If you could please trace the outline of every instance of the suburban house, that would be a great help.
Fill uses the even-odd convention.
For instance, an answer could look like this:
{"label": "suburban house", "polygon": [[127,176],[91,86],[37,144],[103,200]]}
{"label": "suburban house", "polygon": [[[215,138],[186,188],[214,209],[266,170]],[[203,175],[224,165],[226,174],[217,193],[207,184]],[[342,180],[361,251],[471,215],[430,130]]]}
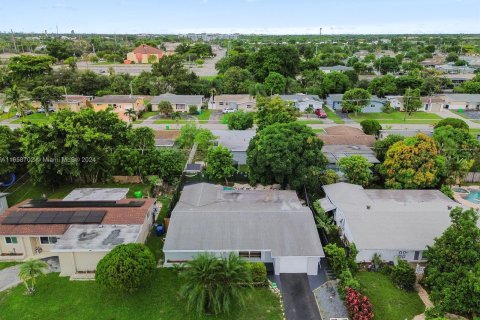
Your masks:
{"label": "suburban house", "polygon": [[316,109],[321,109],[323,105],[323,100],[318,97],[318,95],[296,94],[292,95],[280,95],[280,98],[286,101],[292,102],[296,108],[303,112],[308,108],[311,107],[315,110]]}
{"label": "suburban house", "polygon": [[233,160],[239,165],[245,165],[247,157],[247,150],[251,139],[255,136],[256,132],[255,130],[212,130],[212,132],[217,138],[217,143],[226,147],[232,152],[233,156]]}
{"label": "suburban house", "polygon": [[322,208],[327,212],[332,212],[335,223],[339,226],[343,240],[347,245],[354,242],[358,251],[357,262],[366,262],[371,261],[374,254],[380,254],[383,261],[395,261],[399,258],[411,262],[420,262],[424,261],[423,253],[428,245],[432,245],[434,241],[451,223],[449,215],[451,209],[460,205],[437,190],[405,190],[365,189],[358,185],[340,182],[335,184],[322,186],[327,197],[320,200]]}
{"label": "suburban house", "polygon": [[435,70],[441,71],[448,74],[459,74],[463,73],[470,74],[474,73],[475,69],[468,66],[456,66],[453,64],[442,64],[444,65],[439,65],[435,66]]}
{"label": "suburban house", "polygon": [[386,138],[390,135],[399,135],[405,137],[413,137],[420,133],[424,134],[431,137],[433,134],[433,130],[427,129],[422,129],[424,130],[418,129],[381,129],[379,135],[379,139],[381,140]]}
{"label": "suburban house", "polygon": [[92,107],[96,112],[109,109],[116,113],[120,119],[126,122],[132,121],[128,114],[128,110],[133,110],[138,116],[138,113],[145,110],[143,98],[137,96],[127,95],[107,95],[105,96],[97,97],[91,101]]}
{"label": "suburban house", "polygon": [[371,148],[364,145],[325,145],[322,147],[322,151],[328,161],[327,168],[334,170],[339,172],[338,161],[342,158],[357,155],[364,157],[368,162],[372,164],[377,164],[381,162],[376,158],[375,152]]}
{"label": "suburban house", "polygon": [[323,141],[324,147],[327,145],[360,146],[372,147],[376,140],[373,135],[366,135],[361,129],[343,125],[338,125],[326,128],[325,129],[325,134],[317,134],[318,138]]}
{"label": "suburban house", "polygon": [[201,95],[178,95],[170,93],[166,93],[158,96],[153,97],[150,102],[152,105],[152,111],[158,111],[158,106],[160,102],[165,101],[170,102],[172,106],[174,111],[183,112],[189,112],[189,106],[193,105],[197,107],[197,111],[200,110],[204,100],[204,97]]}
{"label": "suburban house", "polygon": [[[422,104],[422,108],[419,109],[419,111],[424,111],[441,112],[445,107],[445,100],[443,96],[437,95],[432,95],[434,96],[420,97]],[[387,96],[386,98],[390,103],[392,107],[399,111],[403,111],[404,105],[404,96]]]}
{"label": "suburban house", "polygon": [[152,198],[144,199],[125,199],[126,189],[84,189],[74,191],[63,200],[26,200],[6,210],[0,217],[0,261],[21,261],[27,259],[41,259],[53,257],[58,257],[62,276],[69,276],[73,279],[87,278],[93,278],[97,263],[110,251],[119,244],[132,243],[144,243],[154,220],[154,216],[157,211],[156,200]]}
{"label": "suburban house", "polygon": [[8,208],[7,197],[8,193],[1,193],[0,191],[0,215]]}
{"label": "suburban house", "polygon": [[[56,111],[65,110],[63,109],[69,110],[75,112],[79,112],[83,108],[87,107],[92,100],[94,96],[74,95],[64,95],[62,100],[52,101],[50,106]],[[32,101],[31,105],[33,109],[38,109],[42,107],[40,101]]]}
{"label": "suburban house", "polygon": [[[372,95],[369,104],[360,111],[363,113],[375,113],[382,112],[382,109],[386,102],[386,100],[378,97],[374,95]],[[327,97],[326,102],[328,106],[334,110],[342,110],[342,104],[343,94],[329,94]]]}
{"label": "suburban house", "polygon": [[256,102],[255,97],[251,96],[247,94],[233,94],[229,95],[220,95],[212,96],[209,102],[209,109],[218,110],[222,110],[226,108],[229,108],[246,111],[254,111],[256,107]]}
{"label": "suburban house", "polygon": [[452,83],[454,87],[458,86],[464,83],[464,82],[472,80],[476,75],[477,74],[469,73],[463,73],[459,74],[445,74],[441,76],[444,78],[449,79]]}
{"label": "suburban house", "polygon": [[354,71],[354,68],[340,65],[338,65],[334,66],[320,67],[319,69],[325,73],[337,72]]}
{"label": "suburban house", "polygon": [[444,104],[444,108],[447,109],[457,110],[461,109],[466,110],[480,110],[480,94],[443,94]]}
{"label": "suburban house", "polygon": [[219,185],[201,183],[185,186],[179,200],[172,213],[164,246],[165,260],[164,266],[169,267],[192,259],[199,254],[207,252],[220,257],[233,253],[249,261],[264,262],[269,270],[276,274],[289,273],[300,273],[317,276],[320,259],[325,257],[311,210],[300,202],[295,191],[277,190],[227,190]]}
{"label": "suburban house", "polygon": [[163,57],[164,51],[154,47],[144,44],[142,44],[137,47],[131,52],[127,53],[127,58],[125,61],[126,64],[135,63],[152,63],[156,62]]}

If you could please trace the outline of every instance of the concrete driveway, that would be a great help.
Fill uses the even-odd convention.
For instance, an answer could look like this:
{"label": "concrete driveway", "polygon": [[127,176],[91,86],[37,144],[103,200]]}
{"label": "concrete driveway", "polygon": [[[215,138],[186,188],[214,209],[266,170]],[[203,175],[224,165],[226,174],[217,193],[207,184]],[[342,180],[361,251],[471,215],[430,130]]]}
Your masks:
{"label": "concrete driveway", "polygon": [[18,277],[19,267],[20,269],[19,265],[17,265],[1,270],[0,271],[0,291],[3,291],[15,286],[16,286],[21,283],[21,281]]}
{"label": "concrete driveway", "polygon": [[319,320],[321,319],[316,301],[312,291],[311,291],[308,278],[306,274],[280,274],[281,287],[281,291],[284,304],[285,313],[287,320]]}

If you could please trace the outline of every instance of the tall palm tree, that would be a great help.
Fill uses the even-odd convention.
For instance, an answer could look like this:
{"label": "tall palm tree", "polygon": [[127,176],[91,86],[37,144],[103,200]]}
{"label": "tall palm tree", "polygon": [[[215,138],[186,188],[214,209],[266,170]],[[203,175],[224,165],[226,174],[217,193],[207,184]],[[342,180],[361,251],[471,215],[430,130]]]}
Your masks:
{"label": "tall palm tree", "polygon": [[25,116],[25,112],[30,106],[28,97],[26,91],[20,88],[19,89],[15,83],[12,87],[5,90],[5,98],[4,103],[10,107],[10,111],[13,106],[20,114],[22,118]]}
{"label": "tall palm tree", "polygon": [[134,121],[137,115],[134,109],[126,109],[126,110],[124,114],[129,117],[130,121]]}
{"label": "tall palm tree", "polygon": [[185,283],[181,289],[181,294],[187,301],[187,307],[192,310],[196,311],[198,314],[209,313],[217,314],[230,312],[233,306],[237,304],[244,305],[244,296],[248,293],[247,289],[251,287],[251,276],[245,261],[232,253],[227,257],[220,258],[210,254],[202,254],[192,261],[187,262],[187,267],[182,271],[181,275],[185,279]]}
{"label": "tall palm tree", "polygon": [[[40,260],[30,260],[20,265],[19,275],[18,273],[19,278],[23,281],[26,287],[28,294],[33,294],[35,291],[35,285],[37,277],[45,274],[48,267],[48,264]],[[30,285],[28,284],[30,280]]]}

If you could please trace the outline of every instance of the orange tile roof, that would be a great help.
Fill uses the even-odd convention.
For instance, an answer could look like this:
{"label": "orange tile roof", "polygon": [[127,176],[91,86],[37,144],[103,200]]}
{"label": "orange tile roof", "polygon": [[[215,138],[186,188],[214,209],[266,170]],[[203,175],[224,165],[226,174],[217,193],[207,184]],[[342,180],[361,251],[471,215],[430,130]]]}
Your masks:
{"label": "orange tile roof", "polygon": [[133,50],[134,55],[135,54],[163,54],[163,51],[154,47],[144,44],[142,44]]}
{"label": "orange tile roof", "polygon": [[[59,208],[21,208],[22,205],[27,203],[31,200],[26,200],[7,209],[0,217],[0,235],[20,235],[61,235],[66,231],[70,224],[32,224],[12,225],[2,224],[2,221],[13,212],[37,212],[40,210],[43,212],[70,211],[105,210],[106,214],[101,224],[143,224],[149,208],[154,204],[156,200],[152,198],[147,199],[141,199],[141,200],[145,202],[141,207],[103,207]],[[116,202],[119,203],[127,203],[131,201],[137,201],[140,199],[123,199]],[[51,201],[63,201],[61,200],[48,200]]]}

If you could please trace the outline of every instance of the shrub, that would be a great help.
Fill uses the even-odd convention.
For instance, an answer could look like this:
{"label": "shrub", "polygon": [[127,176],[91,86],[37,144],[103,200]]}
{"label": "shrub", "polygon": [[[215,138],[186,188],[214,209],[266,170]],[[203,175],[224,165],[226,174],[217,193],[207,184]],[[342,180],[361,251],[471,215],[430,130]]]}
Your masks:
{"label": "shrub", "polygon": [[329,264],[336,276],[339,277],[344,270],[348,270],[347,256],[344,248],[340,248],[335,244],[330,243],[324,247],[324,250]]}
{"label": "shrub", "polygon": [[247,266],[251,275],[252,283],[255,285],[262,285],[262,286],[267,284],[267,272],[265,264],[261,262],[248,262]]}
{"label": "shrub", "polygon": [[454,118],[446,118],[441,120],[435,125],[435,127],[433,128],[437,129],[437,128],[450,125],[451,126],[454,128],[462,129],[465,130],[469,130],[469,128],[468,124],[464,121],[460,119]]}
{"label": "shrub", "polygon": [[414,287],[416,281],[416,277],[414,269],[407,262],[403,260],[398,260],[397,265],[392,268],[390,276],[392,280],[392,282],[402,289],[412,291]]}
{"label": "shrub", "polygon": [[365,134],[378,136],[382,127],[378,121],[373,119],[368,119],[360,122],[360,124],[362,127],[362,129]]}
{"label": "shrub", "polygon": [[347,288],[351,288],[358,291],[360,290],[360,285],[359,281],[355,278],[349,270],[344,270],[340,275],[339,280],[340,280],[338,290],[341,297],[345,298]]}
{"label": "shrub", "polygon": [[360,293],[360,292],[356,290],[351,288],[346,289],[345,301],[347,309],[352,320],[370,320],[374,318],[373,310],[372,309],[372,305],[368,298]]}
{"label": "shrub", "polygon": [[448,197],[452,199],[453,199],[454,194],[451,188],[447,185],[442,185],[440,189],[441,192]]}
{"label": "shrub", "polygon": [[236,112],[229,114],[227,119],[228,129],[231,130],[245,130],[253,127],[254,117],[253,113],[249,112],[236,111]]}
{"label": "shrub", "polygon": [[128,292],[132,292],[138,289],[141,285],[145,284],[152,275],[156,267],[156,263],[154,255],[145,245],[137,243],[131,243],[117,246],[103,258],[98,262],[95,278],[98,283],[108,288],[120,290]]}
{"label": "shrub", "polygon": [[197,106],[193,105],[190,105],[189,108],[189,113],[190,115],[194,115],[198,114],[198,110]]}
{"label": "shrub", "polygon": [[152,104],[151,103],[147,103],[146,108],[148,112],[151,112],[152,110]]}
{"label": "shrub", "polygon": [[442,311],[439,307],[435,306],[436,307],[429,308],[425,310],[425,319],[428,320],[440,320],[447,319],[443,316],[445,316],[445,312]]}
{"label": "shrub", "polygon": [[382,110],[383,113],[391,114],[392,113],[395,111],[395,108],[391,106],[391,105],[389,102],[387,103],[383,106],[381,110]]}

